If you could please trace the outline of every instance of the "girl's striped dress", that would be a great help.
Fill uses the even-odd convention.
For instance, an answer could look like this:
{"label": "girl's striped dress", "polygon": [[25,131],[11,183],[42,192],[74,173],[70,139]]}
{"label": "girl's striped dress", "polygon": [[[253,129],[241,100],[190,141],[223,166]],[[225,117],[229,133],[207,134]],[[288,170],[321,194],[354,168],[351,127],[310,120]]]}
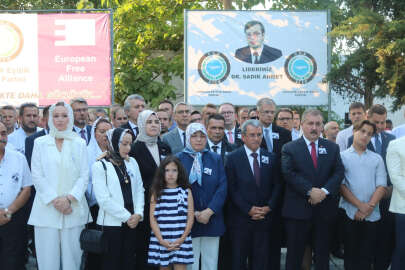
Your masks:
{"label": "girl's striped dress", "polygon": [[[155,208],[154,215],[159,226],[163,239],[172,242],[181,237],[185,230],[187,221],[188,201],[188,190],[180,187],[164,189],[160,199],[158,201]],[[152,230],[149,248],[148,259],[148,263],[165,267],[174,264],[193,264],[194,260],[193,255],[191,235],[188,235],[179,250],[169,251],[159,243]]]}

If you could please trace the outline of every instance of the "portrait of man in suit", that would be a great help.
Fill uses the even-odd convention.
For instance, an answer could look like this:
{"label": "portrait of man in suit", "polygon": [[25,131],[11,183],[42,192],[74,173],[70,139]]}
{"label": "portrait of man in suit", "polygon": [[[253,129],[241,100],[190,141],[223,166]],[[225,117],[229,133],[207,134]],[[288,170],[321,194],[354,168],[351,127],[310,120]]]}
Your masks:
{"label": "portrait of man in suit", "polygon": [[258,21],[250,21],[245,24],[244,31],[249,46],[237,49],[235,53],[235,57],[240,60],[247,63],[256,64],[263,64],[271,62],[276,60],[282,56],[281,50],[268,46],[263,43],[265,35],[265,29],[262,23]]}

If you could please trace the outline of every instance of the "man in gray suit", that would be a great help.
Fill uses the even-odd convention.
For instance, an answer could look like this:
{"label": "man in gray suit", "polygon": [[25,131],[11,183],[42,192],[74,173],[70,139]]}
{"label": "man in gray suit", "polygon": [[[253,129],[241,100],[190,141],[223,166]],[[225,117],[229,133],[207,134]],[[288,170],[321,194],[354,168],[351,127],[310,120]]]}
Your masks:
{"label": "man in gray suit", "polygon": [[174,108],[174,112],[173,117],[177,125],[177,127],[173,129],[162,137],[163,142],[170,146],[173,155],[180,152],[185,148],[186,141],[185,136],[185,132],[188,125],[191,117],[191,113],[190,106],[183,102],[179,102],[181,103],[176,104]]}

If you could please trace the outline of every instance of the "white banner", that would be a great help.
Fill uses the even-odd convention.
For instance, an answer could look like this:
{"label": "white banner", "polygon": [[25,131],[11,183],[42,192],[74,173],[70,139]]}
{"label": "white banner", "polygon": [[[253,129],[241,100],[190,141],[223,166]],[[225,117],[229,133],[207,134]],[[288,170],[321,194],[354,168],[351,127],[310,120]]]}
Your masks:
{"label": "white banner", "polygon": [[185,11],[186,34],[185,45],[185,101],[193,105],[204,105],[208,103],[219,104],[226,102],[230,102],[236,105],[255,105],[258,99],[265,97],[271,97],[279,105],[326,105],[328,101],[328,85],[324,83],[327,72],[328,55],[327,48],[327,11],[301,12],[250,11]]}

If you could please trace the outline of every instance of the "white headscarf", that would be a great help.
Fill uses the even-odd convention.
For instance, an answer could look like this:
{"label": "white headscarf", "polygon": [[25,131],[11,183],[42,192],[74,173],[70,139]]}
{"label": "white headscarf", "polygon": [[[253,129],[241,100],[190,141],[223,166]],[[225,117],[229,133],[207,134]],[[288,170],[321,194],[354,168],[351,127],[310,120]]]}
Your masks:
{"label": "white headscarf", "polygon": [[160,133],[160,122],[159,125],[159,131],[157,135],[157,136],[152,137],[146,134],[146,123],[150,116],[153,115],[157,116],[155,112],[151,110],[143,110],[138,116],[137,124],[139,129],[139,134],[136,139],[136,141],[139,141],[144,142],[148,147],[157,143],[157,140]]}
{"label": "white headscarf", "polygon": [[71,106],[63,102],[63,106],[67,109],[69,121],[66,129],[62,131],[57,130],[53,122],[53,113],[56,107],[56,103],[50,107],[48,124],[50,129],[49,136],[53,137],[56,139],[64,139],[62,146],[61,155],[61,167],[59,171],[58,180],[57,192],[58,196],[62,196],[66,195],[70,192],[80,175],[80,158],[74,158],[75,153],[72,151],[77,148],[73,148],[73,142],[75,138],[79,138],[77,134],[72,131],[74,118],[73,113]]}

